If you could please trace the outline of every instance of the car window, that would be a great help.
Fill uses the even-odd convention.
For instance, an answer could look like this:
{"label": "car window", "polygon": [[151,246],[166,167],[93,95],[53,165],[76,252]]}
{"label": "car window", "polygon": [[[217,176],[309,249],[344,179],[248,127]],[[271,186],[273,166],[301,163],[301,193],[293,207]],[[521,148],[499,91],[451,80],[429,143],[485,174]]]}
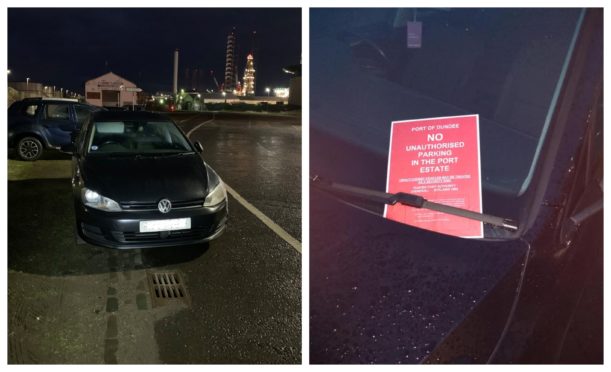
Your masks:
{"label": "car window", "polygon": [[57,103],[59,104],[51,103],[46,105],[45,112],[45,119],[50,120],[70,120],[69,108],[69,104],[65,104]]}
{"label": "car window", "polygon": [[479,114],[482,182],[485,189],[510,196],[520,195],[527,187],[550,121],[582,18],[582,9],[443,9],[347,9],[312,12],[311,25],[313,32],[311,49],[312,125],[382,155],[387,155],[390,123],[394,121],[458,115]]}
{"label": "car window", "polygon": [[23,114],[30,117],[36,117],[38,112],[39,106],[38,104],[28,104],[27,106],[26,104],[23,110]]}
{"label": "car window", "polygon": [[110,121],[108,122],[93,122],[90,133],[90,137],[88,141],[87,152],[91,154],[105,154],[120,153],[147,154],[188,152],[193,151],[185,137],[172,122],[166,121]]}

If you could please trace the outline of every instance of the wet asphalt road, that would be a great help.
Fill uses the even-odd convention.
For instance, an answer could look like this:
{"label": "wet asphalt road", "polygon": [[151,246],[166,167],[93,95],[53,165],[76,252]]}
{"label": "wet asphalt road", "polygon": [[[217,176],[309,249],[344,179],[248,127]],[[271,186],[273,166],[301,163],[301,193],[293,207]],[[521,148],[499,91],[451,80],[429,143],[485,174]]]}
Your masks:
{"label": "wet asphalt road", "polygon": [[[279,117],[260,117],[253,115],[246,118],[238,114],[230,115],[216,115],[214,119],[204,116],[182,119],[181,125],[187,133],[197,127],[189,136],[194,141],[200,141],[204,147],[203,157],[218,173],[225,183],[237,191],[240,195],[297,239],[301,241],[301,126],[298,120]],[[206,123],[198,127],[204,117]]]}
{"label": "wet asphalt road", "polygon": [[[69,179],[69,157],[56,153],[50,153],[37,163],[36,170],[13,173],[8,184],[8,302],[8,363],[301,363],[301,254],[231,196],[229,228],[220,238],[205,245],[172,249],[153,249],[121,251],[92,246],[75,244],[73,233],[74,220]],[[176,119],[187,133],[207,121],[191,133],[191,139],[200,141],[204,147],[203,157],[235,191],[297,240],[301,240],[301,128],[299,118],[232,115],[209,122],[210,116],[177,115]],[[170,271],[178,273],[183,279],[191,299],[158,305],[153,301],[146,274]],[[20,166],[19,162],[11,160],[9,171]],[[52,173],[54,178],[43,178]]]}

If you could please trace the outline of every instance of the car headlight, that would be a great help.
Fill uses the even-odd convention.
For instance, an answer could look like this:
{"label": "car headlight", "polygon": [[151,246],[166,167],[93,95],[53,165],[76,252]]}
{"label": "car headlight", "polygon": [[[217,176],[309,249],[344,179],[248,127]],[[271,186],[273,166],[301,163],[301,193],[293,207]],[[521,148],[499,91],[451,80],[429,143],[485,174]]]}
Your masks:
{"label": "car headlight", "polygon": [[105,211],[113,212],[117,212],[122,210],[118,203],[111,199],[105,197],[92,190],[85,188],[81,188],[81,197],[83,204],[89,207]]}
{"label": "car headlight", "polygon": [[210,207],[215,206],[224,201],[227,197],[226,190],[222,181],[216,172],[206,165],[207,172],[208,178],[208,186],[210,191],[207,196],[204,202],[204,207]]}
{"label": "car headlight", "polygon": [[215,206],[224,201],[227,197],[226,190],[222,181],[220,181],[207,196],[204,202],[204,207],[210,207]]}

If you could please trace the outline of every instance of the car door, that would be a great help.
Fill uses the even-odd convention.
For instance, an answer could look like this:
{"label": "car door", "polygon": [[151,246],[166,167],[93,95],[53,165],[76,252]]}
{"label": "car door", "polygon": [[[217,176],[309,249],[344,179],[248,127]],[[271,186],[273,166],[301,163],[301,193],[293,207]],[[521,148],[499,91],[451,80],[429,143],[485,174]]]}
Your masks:
{"label": "car door", "polygon": [[70,143],[71,139],[71,134],[76,128],[76,123],[73,119],[72,109],[70,103],[66,102],[53,102],[51,103],[45,103],[40,121],[40,122],[47,135],[47,140],[51,146],[58,147]]}

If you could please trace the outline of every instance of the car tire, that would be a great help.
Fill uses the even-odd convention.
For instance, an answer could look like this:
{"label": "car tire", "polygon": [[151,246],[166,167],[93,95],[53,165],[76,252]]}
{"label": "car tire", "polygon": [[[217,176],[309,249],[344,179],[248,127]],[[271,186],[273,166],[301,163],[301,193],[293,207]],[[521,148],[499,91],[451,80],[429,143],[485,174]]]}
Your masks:
{"label": "car tire", "polygon": [[28,161],[33,161],[37,160],[42,156],[44,149],[42,143],[36,137],[32,137],[28,136],[20,139],[17,144],[17,155],[21,160]]}

